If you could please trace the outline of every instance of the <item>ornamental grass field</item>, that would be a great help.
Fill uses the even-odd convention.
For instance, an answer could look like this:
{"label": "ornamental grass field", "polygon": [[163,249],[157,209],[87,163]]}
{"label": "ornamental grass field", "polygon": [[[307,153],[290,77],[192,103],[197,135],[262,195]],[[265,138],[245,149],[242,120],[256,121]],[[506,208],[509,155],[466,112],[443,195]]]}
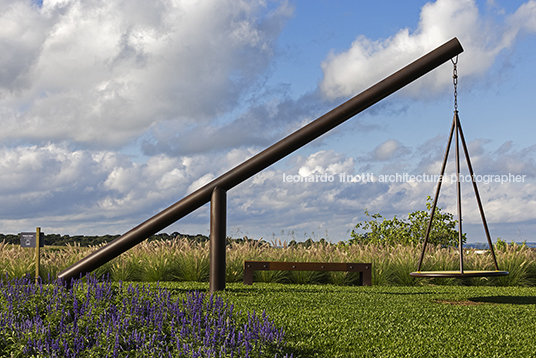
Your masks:
{"label": "ornamental grass field", "polygon": [[[309,245],[290,245],[280,242],[271,244],[260,241],[248,240],[244,242],[234,242],[227,246],[226,262],[227,266],[226,281],[230,283],[243,281],[243,260],[322,262],[372,262],[372,285],[393,285],[416,286],[431,284],[440,285],[528,286],[536,286],[536,251],[525,246],[505,244],[495,249],[500,270],[510,271],[510,275],[496,278],[442,279],[428,279],[411,277],[408,273],[416,269],[421,247],[409,245],[350,245],[345,243],[333,244],[326,242],[315,242]],[[98,277],[108,274],[112,281],[136,281],[141,282],[178,281],[208,282],[209,266],[209,243],[195,243],[183,238],[164,241],[143,242],[93,272]],[[297,272],[257,271],[255,275],[255,282],[299,283],[304,284],[327,283],[342,285],[353,284],[358,280],[355,275],[342,272]],[[42,278],[53,277],[101,246],[83,247],[68,245],[42,248],[40,272]],[[0,275],[13,278],[35,273],[35,255],[33,249],[0,243]],[[422,270],[454,270],[458,268],[459,258],[457,249],[428,246]],[[466,249],[464,259],[465,270],[494,270],[491,255],[478,250]]]}

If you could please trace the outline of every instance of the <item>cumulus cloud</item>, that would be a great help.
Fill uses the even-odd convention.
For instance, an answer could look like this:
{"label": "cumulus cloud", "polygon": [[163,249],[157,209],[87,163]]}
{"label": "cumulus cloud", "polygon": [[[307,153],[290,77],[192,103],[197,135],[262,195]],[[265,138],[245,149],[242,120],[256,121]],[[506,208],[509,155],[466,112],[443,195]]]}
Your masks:
{"label": "cumulus cloud", "polygon": [[35,6],[28,2],[21,1],[10,3],[3,2],[0,6],[0,21],[2,25],[0,32],[0,91],[16,94],[31,85],[31,70],[38,60],[42,46],[46,38],[48,30],[51,24],[50,19],[40,16]]}
{"label": "cumulus cloud", "polygon": [[204,184],[228,169],[240,157],[247,156],[247,152],[222,155],[211,158],[202,155],[185,157],[172,157],[161,155],[151,157],[145,164],[135,163],[127,156],[116,152],[106,151],[74,150],[66,145],[49,144],[44,146],[0,148],[0,227],[2,232],[19,231],[24,229],[24,225],[36,218],[57,229],[62,228],[71,233],[78,227],[85,227],[87,233],[101,232],[104,227],[124,231],[182,198],[196,187]]}
{"label": "cumulus cloud", "polygon": [[[83,234],[122,233],[180,199],[326,111],[320,91],[309,93],[294,101],[283,92],[249,95],[256,80],[271,66],[276,38],[293,10],[284,2],[210,0],[193,2],[155,1],[117,1],[101,2],[70,0],[44,1],[42,8],[27,0],[0,4],[0,139],[8,146],[0,147],[0,232],[19,232],[40,225],[52,232]],[[356,175],[356,166],[384,167],[376,173],[436,174],[440,167],[446,139],[438,136],[416,147],[407,147],[394,138],[385,141],[363,157],[353,157],[335,150],[319,150],[311,154],[290,156],[281,167],[270,167],[228,193],[228,227],[253,228],[257,233],[284,230],[311,231],[338,230],[331,240],[346,239],[342,234],[364,218],[364,208],[390,216],[424,208],[424,199],[433,193],[435,183],[340,182],[339,174]],[[350,95],[368,86],[454,36],[458,36],[467,51],[462,56],[464,74],[478,75],[487,70],[501,51],[509,47],[522,32],[534,32],[534,0],[528,1],[499,25],[483,19],[473,1],[438,0],[423,7],[417,31],[403,30],[387,40],[374,41],[360,36],[346,53],[330,55],[323,65],[324,79],[319,87],[328,99]],[[534,218],[534,185],[529,183],[483,185],[481,191],[489,221],[520,222]],[[536,177],[535,147],[520,148],[506,141],[497,152],[491,152],[485,139],[468,143],[477,174],[512,173]],[[430,74],[414,85],[407,95],[433,94],[446,84],[450,85],[450,66],[444,74]],[[176,231],[207,233],[207,210],[192,214],[175,225]],[[123,145],[134,138],[149,158],[141,164],[111,148]],[[325,174],[334,176],[334,182],[283,183],[283,174],[303,176]],[[455,187],[445,184],[440,204],[455,213]],[[464,211],[467,223],[478,223],[476,211]],[[21,146],[27,142],[38,145]]]}
{"label": "cumulus cloud", "polygon": [[387,161],[392,159],[399,158],[411,152],[408,148],[404,146],[401,142],[395,139],[389,139],[379,145],[372,151],[371,156],[373,160],[382,161]]}
{"label": "cumulus cloud", "polygon": [[94,153],[82,151],[73,151],[64,147],[51,144],[43,147],[21,147],[14,149],[0,148],[0,195],[2,199],[1,214],[3,218],[14,218],[26,216],[64,214],[84,204],[86,200],[97,201],[106,194],[98,190],[98,184],[106,179],[107,172],[118,166],[124,165],[125,160],[122,156],[106,152]]}
{"label": "cumulus cloud", "polygon": [[170,155],[187,155],[224,150],[229,150],[240,147],[258,147],[263,149],[288,135],[313,119],[328,111],[329,107],[321,100],[318,92],[308,93],[296,100],[287,97],[285,93],[278,93],[274,95],[280,98],[272,98],[265,102],[253,104],[231,121],[223,123],[201,123],[185,128],[182,123],[172,122],[161,123],[154,125],[144,137],[141,148],[146,155],[153,155],[163,153]]}
{"label": "cumulus cloud", "polygon": [[[135,163],[128,156],[108,151],[75,150],[65,145],[50,144],[45,146],[2,148],[0,154],[0,225],[2,232],[19,232],[40,225],[49,232],[96,234],[125,232],[253,155],[256,150],[249,148],[239,148],[225,154],[181,156],[155,155],[145,163]],[[379,212],[388,217],[425,209],[425,198],[434,193],[435,182],[379,182],[377,173],[375,182],[341,182],[340,174],[355,175],[359,159],[334,150],[320,150],[305,156],[298,154],[287,159],[281,168],[268,168],[230,191],[228,195],[228,227],[254,230],[255,234],[294,230],[299,233],[314,230],[318,233],[331,232],[330,240],[348,239],[347,231],[364,218],[364,210]],[[501,146],[500,155],[493,155],[483,141],[474,141],[468,144],[475,150],[474,165],[477,174],[503,174],[508,170],[527,165],[525,171],[518,173],[527,175],[527,181],[520,183],[480,183],[479,188],[489,222],[513,223],[531,220],[534,214],[535,187],[529,177],[536,177],[534,162],[536,151],[533,147],[519,148],[509,142]],[[206,233],[208,218],[207,210],[201,210],[183,219],[167,230]],[[467,224],[480,224],[470,184],[464,186],[464,219]],[[456,213],[456,198],[455,185],[446,182],[441,190],[440,205],[447,211]],[[283,174],[292,176],[333,175],[333,182],[283,182]],[[421,174],[421,163],[413,164],[409,160],[399,173]],[[429,165],[432,170],[426,174],[438,174],[440,159]],[[453,172],[454,164],[451,160],[448,166],[449,174]],[[381,174],[395,174],[393,169]],[[437,147],[436,152],[442,152],[444,148]]]}
{"label": "cumulus cloud", "polygon": [[[458,37],[465,51],[460,56],[460,66],[463,66],[463,76],[480,76],[487,72],[502,51],[511,47],[519,34],[536,32],[536,1],[531,0],[521,6],[515,13],[504,17],[503,23],[497,23],[484,19],[476,5],[474,0],[438,0],[423,5],[418,26],[415,31],[405,28],[387,39],[373,40],[361,35],[353,42],[348,51],[341,53],[331,53],[322,64],[324,76],[320,84],[320,88],[325,96],[330,99],[355,95],[381,80],[387,76],[454,37]],[[406,96],[423,98],[436,94],[452,83],[450,66],[442,66],[412,84],[403,92]]]}
{"label": "cumulus cloud", "polygon": [[352,174],[354,171],[354,162],[353,158],[346,158],[342,153],[336,153],[332,150],[323,150],[306,157],[299,156],[295,163],[299,165],[298,174],[304,177],[312,175],[323,175],[321,174],[336,175],[343,173]]}
{"label": "cumulus cloud", "polygon": [[536,32],[536,0],[531,0],[523,4],[522,4],[514,14],[508,18],[509,26],[516,32],[526,32],[531,33]]}
{"label": "cumulus cloud", "polygon": [[273,55],[275,40],[293,9],[284,2],[279,3],[273,10],[267,9],[264,1],[209,0],[192,2],[162,1],[44,1],[40,8],[29,0],[4,3],[0,13],[0,93],[0,139],[65,140],[111,146],[123,144],[155,124],[169,120],[177,120],[186,125],[209,119],[229,110],[267,68]]}
{"label": "cumulus cloud", "polygon": [[[493,143],[488,140],[476,139],[467,143],[469,155],[474,172],[478,175],[525,175],[527,179],[531,179],[536,178],[536,145],[520,148],[511,141],[507,141],[499,145],[498,149],[491,149]],[[439,136],[425,142],[417,147],[414,153],[414,158],[419,160],[415,167],[416,172],[420,173],[439,174],[446,147],[446,136]],[[455,168],[454,143],[451,143],[448,160],[446,168],[446,173],[455,173]],[[462,174],[468,174],[465,155],[460,144],[460,157]]]}

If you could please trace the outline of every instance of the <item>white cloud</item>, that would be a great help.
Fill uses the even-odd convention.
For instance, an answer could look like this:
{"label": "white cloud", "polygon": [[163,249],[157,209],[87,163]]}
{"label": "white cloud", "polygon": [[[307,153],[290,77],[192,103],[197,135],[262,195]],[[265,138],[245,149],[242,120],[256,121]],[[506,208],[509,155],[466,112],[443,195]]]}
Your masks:
{"label": "white cloud", "polygon": [[[226,154],[173,157],[165,155],[153,156],[145,164],[134,163],[124,155],[109,151],[71,150],[68,146],[51,144],[44,146],[0,148],[0,232],[19,232],[40,225],[48,232],[83,234],[121,233],[126,231],[194,191],[252,154],[250,150],[238,149]],[[381,182],[341,182],[339,174],[354,175],[357,159],[333,150],[321,150],[306,156],[296,155],[289,158],[281,169],[268,168],[235,188],[228,193],[228,226],[254,230],[255,234],[295,230],[301,235],[304,231],[331,232],[331,240],[348,239],[346,231],[352,228],[358,220],[364,220],[364,209],[390,217],[424,209],[426,196],[434,194],[435,183]],[[479,187],[489,223],[517,223],[529,220],[535,216],[533,199],[536,195],[533,179],[536,175],[533,163],[534,151],[533,147],[517,149],[515,145],[505,143],[494,158],[486,160],[492,154],[481,140],[468,143],[475,153],[474,166],[477,174],[495,174],[525,164],[527,177],[525,183],[480,183]],[[201,210],[181,220],[168,230],[174,231],[206,233],[208,220],[206,210]],[[467,224],[480,224],[470,186],[464,185],[464,219]],[[455,213],[455,186],[446,182],[441,192],[440,205],[450,212]],[[283,182],[283,173],[287,175],[334,175],[333,182]],[[413,164],[409,161],[400,169],[409,174],[422,174],[421,163]],[[441,162],[435,161],[429,174],[437,174]],[[449,161],[448,174],[453,172],[454,165]],[[443,152],[444,148],[438,147],[429,151]],[[394,170],[382,174],[394,174]]]}
{"label": "white cloud", "polygon": [[23,90],[31,85],[32,75],[32,69],[38,60],[41,48],[45,40],[51,24],[49,19],[40,16],[35,6],[32,6],[31,1],[19,1],[10,3],[4,2],[0,5],[0,23],[2,23],[0,31],[0,93],[4,94],[17,95]]}
{"label": "white cloud", "polygon": [[253,103],[242,113],[230,122],[215,124],[201,123],[185,128],[181,122],[167,122],[154,125],[144,138],[142,149],[147,156],[162,153],[169,155],[187,155],[222,150],[230,150],[234,148],[254,146],[263,149],[298,129],[309,122],[316,116],[325,113],[328,109],[316,93],[307,94],[296,100],[288,98],[285,93],[276,92],[269,95],[276,97],[264,102],[265,98],[262,98],[262,103]]}
{"label": "white cloud", "polygon": [[296,163],[299,163],[300,166],[298,170],[298,174],[304,177],[312,175],[320,175],[324,174],[331,175],[338,175],[342,173],[351,174],[354,172],[354,163],[353,158],[346,158],[342,153],[336,153],[332,150],[323,150],[318,152],[314,153],[307,157],[301,157],[296,158]]}
{"label": "white cloud", "polygon": [[[522,5],[515,14],[508,16],[503,23],[497,24],[484,20],[480,14],[474,0],[439,0],[425,4],[421,11],[420,21],[416,30],[412,32],[407,28],[401,30],[393,36],[383,40],[372,40],[360,35],[353,43],[349,50],[338,54],[332,52],[322,64],[324,77],[320,84],[323,94],[330,99],[355,95],[376,83],[387,76],[454,37],[458,37],[465,51],[460,56],[460,66],[463,70],[461,76],[480,76],[487,72],[501,51],[511,47],[519,33],[523,31],[532,32],[536,31],[536,1],[532,0]],[[452,85],[452,66],[442,66],[410,85],[403,93],[408,96],[421,98],[431,96]]]}
{"label": "white cloud", "polygon": [[[123,233],[256,153],[260,149],[322,114],[327,105],[316,91],[294,100],[272,88],[248,97],[251,86],[273,61],[274,42],[292,10],[285,2],[278,2],[270,14],[265,1],[218,0],[170,2],[119,1],[103,2],[63,0],[45,1],[41,9],[26,1],[0,3],[0,140],[12,146],[0,148],[0,232],[17,232],[41,225],[51,232],[82,234]],[[321,150],[306,156],[289,156],[282,169],[268,168],[228,193],[228,225],[263,233],[284,230],[334,232],[333,240],[348,238],[342,235],[361,219],[365,208],[389,217],[424,208],[425,197],[432,194],[435,183],[340,183],[338,174],[357,174],[356,165],[379,169],[374,173],[438,174],[446,138],[440,137],[411,149],[395,139],[388,139],[363,157],[354,158],[334,150]],[[511,45],[520,33],[534,31],[534,0],[528,1],[499,25],[484,21],[473,1],[438,1],[424,6],[417,31],[403,30],[387,40],[374,41],[360,36],[347,53],[330,56],[323,65],[325,77],[320,87],[329,98],[354,94],[454,36],[458,36],[467,51],[460,57],[464,75],[484,73],[495,60],[497,53]],[[530,182],[517,185],[493,184],[481,186],[489,222],[521,222],[534,218],[534,188]],[[485,139],[469,143],[476,174],[513,173],[536,177],[533,147],[518,149],[514,143],[505,143],[497,153],[488,151]],[[444,66],[445,72],[435,71],[414,85],[407,95],[433,94],[451,81],[451,66]],[[120,146],[142,133],[143,153],[151,157],[144,163],[136,163],[118,151],[94,149]],[[177,223],[178,231],[206,233],[207,211],[192,214]],[[282,175],[334,174],[332,183],[283,183]],[[448,211],[455,212],[455,186],[445,185],[441,201]],[[463,213],[468,223],[478,223],[478,217],[473,209]],[[22,143],[40,143],[33,146],[16,146]]]}
{"label": "white cloud", "polygon": [[[471,164],[476,175],[524,175],[528,178],[532,179],[536,178],[536,145],[520,148],[511,141],[503,142],[496,150],[491,148],[495,144],[488,140],[476,139],[467,143]],[[420,161],[416,167],[416,172],[421,172],[434,174],[438,174],[444,158],[445,146],[445,139],[437,137],[427,141],[422,145],[417,147],[413,157],[420,159]],[[454,143],[452,143],[449,153],[449,158],[446,168],[446,173],[454,173],[456,168],[454,158]],[[461,169],[462,173],[468,174],[468,170],[466,164],[466,159],[463,150],[460,144],[460,153]]]}
{"label": "white cloud", "polygon": [[[0,148],[0,193],[14,195],[29,191],[46,191],[61,190],[66,185],[76,184],[79,188],[84,189],[84,185],[89,185],[91,180],[102,180],[103,172],[107,167],[118,165],[123,159],[119,156],[104,152],[93,155],[83,151],[73,151],[61,146],[50,144],[43,147],[19,147],[14,149]],[[80,175],[85,171],[92,176]]]}
{"label": "white cloud", "polygon": [[233,168],[241,164],[245,161],[250,158],[258,152],[252,148],[248,148],[246,149],[242,148],[238,148],[230,151],[225,155],[225,161],[229,169]]}
{"label": "white cloud", "polygon": [[[533,220],[536,215],[536,187],[533,182],[527,182],[525,183],[506,183],[502,184],[496,183],[485,185],[480,185],[478,190],[482,191],[481,195],[486,216],[489,221],[493,223],[516,223]],[[478,211],[474,210],[468,214],[468,221],[471,223],[478,223],[480,219]],[[472,201],[476,203],[474,198],[470,197],[467,201]],[[476,204],[474,205],[476,210]]]}
{"label": "white cloud", "polygon": [[100,233],[110,227],[126,230],[186,195],[193,187],[211,179],[213,175],[206,172],[213,168],[218,171],[226,170],[225,161],[215,157],[214,163],[223,163],[215,168],[207,164],[211,162],[204,156],[198,156],[177,158],[161,155],[150,158],[146,164],[133,163],[127,156],[115,152],[105,151],[73,150],[67,146],[50,144],[40,147],[0,148],[0,226],[0,232],[9,232],[13,230],[25,230],[20,226],[36,218],[50,226],[61,228],[71,233],[78,227],[83,227],[90,231],[84,233]]}
{"label": "white cloud", "polygon": [[398,158],[409,153],[411,151],[403,145],[400,141],[393,139],[389,139],[378,146],[373,150],[371,155],[372,159],[379,161],[387,161],[396,158]]}
{"label": "white cloud", "polygon": [[214,174],[210,173],[208,173],[197,179],[188,187],[187,194],[189,194],[193,192],[202,187],[210,182],[215,178]]}
{"label": "white cloud", "polygon": [[531,33],[536,32],[536,0],[530,0],[520,6],[516,12],[507,19],[511,28],[517,31],[523,32],[524,31]]}
{"label": "white cloud", "polygon": [[0,66],[0,124],[2,128],[0,139],[69,140],[109,146],[120,145],[147,130],[151,125],[168,120],[178,120],[186,124],[207,120],[230,109],[244,92],[270,64],[275,40],[292,10],[286,3],[280,3],[274,11],[268,12],[264,1],[209,0],[192,2],[176,1],[45,1],[41,8],[27,2],[12,2],[0,9]]}

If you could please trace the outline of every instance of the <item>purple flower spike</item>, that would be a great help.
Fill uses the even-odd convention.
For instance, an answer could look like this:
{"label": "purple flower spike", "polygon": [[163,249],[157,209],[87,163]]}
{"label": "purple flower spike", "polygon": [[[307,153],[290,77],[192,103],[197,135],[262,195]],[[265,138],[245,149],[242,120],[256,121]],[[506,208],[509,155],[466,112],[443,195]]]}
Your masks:
{"label": "purple flower spike", "polygon": [[[102,281],[89,274],[85,280],[73,280],[68,288],[63,281],[56,280],[46,284],[39,280],[37,284],[30,278],[0,280],[0,304],[4,309],[0,314],[0,334],[15,347],[23,347],[18,351],[25,356],[62,357],[100,356],[117,357],[137,356],[220,357],[265,357],[270,348],[279,352],[284,345],[284,331],[277,329],[264,311],[260,317],[254,313],[235,313],[234,306],[216,295],[207,295],[198,291],[187,293],[185,298],[173,299],[170,292],[160,286],[136,285],[119,283],[113,287],[108,277]],[[11,347],[7,346],[5,351],[10,351]]]}

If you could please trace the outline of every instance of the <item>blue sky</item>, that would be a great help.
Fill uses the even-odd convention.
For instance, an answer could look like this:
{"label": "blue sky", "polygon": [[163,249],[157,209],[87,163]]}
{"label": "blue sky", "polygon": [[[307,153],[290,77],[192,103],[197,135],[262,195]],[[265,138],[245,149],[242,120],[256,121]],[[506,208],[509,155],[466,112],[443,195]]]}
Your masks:
{"label": "blue sky", "polygon": [[[455,36],[459,38],[466,51],[459,56],[459,104],[460,116],[476,174],[489,176],[504,175],[524,176],[522,182],[480,182],[479,187],[493,239],[535,241],[536,212],[535,111],[536,1],[473,1],[469,0],[405,1],[247,1],[225,0],[189,1],[88,1],[60,0],[37,2],[0,0],[0,233],[15,233],[41,226],[44,232],[66,234],[121,234],[260,151]],[[366,219],[364,209],[390,218],[425,208],[426,197],[434,193],[435,182],[396,182],[340,183],[340,175],[438,175],[453,114],[452,66],[449,62],[228,192],[228,235],[283,240],[326,237],[332,241],[346,240],[355,223]],[[485,239],[471,186],[462,186],[464,227],[470,242],[481,242]],[[164,230],[208,234],[208,205]],[[445,211],[456,212],[455,185],[445,182],[439,204]],[[283,176],[332,175],[334,182],[284,183]],[[446,170],[449,175],[455,171],[452,157]]]}

